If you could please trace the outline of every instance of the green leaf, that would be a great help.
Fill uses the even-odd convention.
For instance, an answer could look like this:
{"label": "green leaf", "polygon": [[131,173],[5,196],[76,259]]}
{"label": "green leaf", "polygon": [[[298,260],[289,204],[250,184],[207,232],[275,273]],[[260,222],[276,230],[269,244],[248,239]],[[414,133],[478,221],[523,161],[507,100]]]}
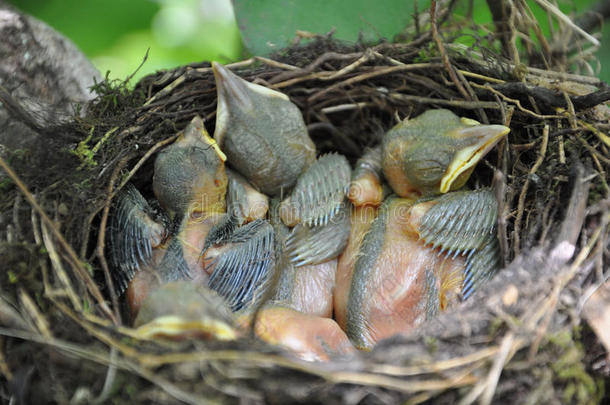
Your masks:
{"label": "green leaf", "polygon": [[45,22],[74,41],[85,54],[95,54],[110,46],[122,36],[132,31],[140,29],[147,29],[152,18],[159,9],[159,3],[148,0],[132,0],[128,1],[120,0],[90,1],[74,0],[19,0],[16,4],[21,10]]}
{"label": "green leaf", "polygon": [[[415,0],[378,0],[373,2],[366,0],[233,0],[235,14],[245,45],[250,52],[256,55],[264,55],[287,46],[296,36],[297,30],[306,31],[319,34],[325,34],[335,29],[334,39],[356,42],[360,37],[368,43],[384,38],[390,40],[412,22]],[[420,10],[424,8],[420,3]]]}

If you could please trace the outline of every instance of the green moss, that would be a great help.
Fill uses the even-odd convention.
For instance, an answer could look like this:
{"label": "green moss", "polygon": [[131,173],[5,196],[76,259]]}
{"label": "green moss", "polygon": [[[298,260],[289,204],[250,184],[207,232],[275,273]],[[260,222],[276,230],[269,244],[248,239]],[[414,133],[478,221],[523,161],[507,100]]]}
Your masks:
{"label": "green moss", "polygon": [[504,322],[501,318],[497,317],[490,322],[489,331],[489,335],[491,336],[495,336],[498,332],[504,323]]}
{"label": "green moss", "polygon": [[88,262],[82,262],[84,268],[85,266],[85,268],[90,275],[93,275],[94,271],[93,266]]}
{"label": "green moss", "polygon": [[429,353],[433,353],[437,351],[438,349],[438,341],[436,338],[427,336],[424,339],[425,344],[429,352]]}
{"label": "green moss", "polygon": [[98,164],[93,160],[94,152],[89,148],[88,144],[91,140],[94,132],[95,127],[92,127],[88,135],[85,139],[81,141],[75,149],[69,152],[78,157],[81,162],[79,169],[82,169],[83,167],[92,168]]}
{"label": "green moss", "polygon": [[3,193],[8,192],[14,185],[13,181],[10,178],[6,177],[7,178],[3,178],[0,182],[0,192]]}
{"label": "green moss", "polygon": [[584,363],[584,350],[581,343],[574,337],[580,335],[578,330],[564,330],[548,336],[548,348],[555,353],[555,360],[550,366],[554,374],[554,379],[555,385],[561,387],[562,391],[562,400],[566,403],[573,403],[586,405],[599,403],[604,394],[604,385],[602,379],[596,379],[587,373]]}
{"label": "green moss", "polygon": [[138,387],[136,385],[132,384],[127,384],[125,387],[125,391],[127,395],[131,398],[135,397],[138,391]]}

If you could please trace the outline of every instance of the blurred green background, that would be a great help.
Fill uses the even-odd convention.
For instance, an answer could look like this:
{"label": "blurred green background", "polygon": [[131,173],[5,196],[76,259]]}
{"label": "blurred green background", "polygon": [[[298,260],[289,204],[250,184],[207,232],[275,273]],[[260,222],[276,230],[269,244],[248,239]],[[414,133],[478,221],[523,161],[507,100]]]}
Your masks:
{"label": "blurred green background", "polygon": [[[337,29],[335,36],[341,39],[355,40],[360,32],[365,38],[382,37],[390,38],[401,29],[405,22],[410,22],[414,0],[377,0],[373,2],[362,0],[233,0],[242,31],[240,35],[231,0],[12,0],[16,7],[42,20],[74,41],[104,75],[108,70],[111,78],[123,79],[134,72],[149,48],[148,60],[136,75],[133,84],[141,76],[162,69],[202,60],[233,61],[247,57],[249,53],[243,45],[257,53],[281,48],[292,39],[296,28],[326,34],[333,26]],[[491,17],[485,0],[474,0],[472,9],[465,0],[456,10],[456,19],[472,10],[475,23],[491,25]],[[602,66],[592,65],[596,73],[607,82],[610,78],[610,47],[603,39],[610,37],[610,30],[606,28],[598,54]],[[596,0],[559,1],[560,8],[568,15],[577,15],[590,7]],[[532,0],[527,2],[538,19],[543,32],[549,33],[549,23],[546,13]],[[425,10],[429,0],[419,0],[419,11]],[[358,9],[367,9],[367,21],[358,15]]]}

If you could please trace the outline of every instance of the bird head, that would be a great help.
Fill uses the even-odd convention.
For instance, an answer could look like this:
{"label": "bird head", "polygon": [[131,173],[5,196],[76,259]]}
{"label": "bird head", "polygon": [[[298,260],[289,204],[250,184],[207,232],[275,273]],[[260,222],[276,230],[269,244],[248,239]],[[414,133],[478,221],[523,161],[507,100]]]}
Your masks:
{"label": "bird head", "polygon": [[248,82],[238,76],[220,64],[213,62],[212,66],[217,86],[217,113],[214,137],[227,156],[232,167],[245,177],[260,191],[269,195],[278,195],[282,190],[292,187],[298,177],[315,159],[315,146],[309,135],[299,108],[284,94],[260,85]]}
{"label": "bird head", "polygon": [[153,190],[161,205],[172,215],[194,215],[203,216],[214,213],[224,212],[226,204],[225,199],[226,190],[228,181],[224,166],[225,156],[216,143],[208,134],[200,117],[196,115],[185,129],[181,132],[174,143],[160,152],[156,159],[153,180]]}
{"label": "bird head", "polygon": [[183,339],[195,337],[205,339],[234,340],[237,336],[233,315],[225,301],[216,293],[203,285],[198,285],[189,281],[178,281],[165,284],[154,291],[143,301],[142,306],[134,322],[135,336],[146,339],[155,338]]}
{"label": "bird head", "polygon": [[406,197],[417,195],[435,195],[459,189],[465,184],[477,163],[511,130],[504,125],[483,125],[472,119],[459,117],[449,110],[429,110],[416,118],[402,121],[385,134],[382,143],[382,162],[385,176],[396,193],[401,196]]}

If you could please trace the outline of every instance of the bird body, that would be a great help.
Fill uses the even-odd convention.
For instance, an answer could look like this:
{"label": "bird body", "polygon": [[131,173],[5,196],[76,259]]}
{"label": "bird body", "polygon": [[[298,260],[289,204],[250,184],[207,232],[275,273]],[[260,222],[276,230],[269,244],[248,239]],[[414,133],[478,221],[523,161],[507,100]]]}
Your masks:
{"label": "bird body", "polygon": [[272,304],[262,309],[256,319],[255,332],[259,337],[269,343],[281,346],[288,349],[301,359],[311,361],[327,361],[334,357],[351,354],[355,351],[353,346],[343,331],[334,320],[300,312],[282,305]]}
{"label": "bird body", "polygon": [[195,116],[175,142],[161,151],[156,158],[153,179],[153,188],[155,196],[163,208],[172,216],[179,215],[184,216],[192,214],[198,216],[214,213],[224,213],[226,209],[225,195],[228,181],[224,166],[226,156],[221,152],[216,143],[208,134],[200,117]]}
{"label": "bird body", "polygon": [[257,219],[262,219],[266,218],[269,207],[269,197],[255,189],[245,178],[238,173],[227,168],[227,173],[229,180],[229,185],[227,195],[227,206],[234,210],[234,214],[238,219],[239,224],[251,222]]}
{"label": "bird body", "polygon": [[387,185],[383,182],[382,175],[381,146],[367,149],[361,157],[357,161],[353,171],[348,196],[353,205],[357,207],[366,205],[378,207],[384,199],[391,191]]}
{"label": "bird body", "polygon": [[359,206],[353,208],[351,215],[351,229],[347,245],[338,260],[334,296],[333,298],[334,314],[336,320],[342,329],[346,330],[347,320],[347,302],[349,297],[354,269],[356,261],[360,255],[360,251],[364,238],[377,215],[378,209],[373,206]]}
{"label": "bird body", "polygon": [[335,287],[335,278],[337,266],[337,259],[332,259],[319,264],[304,265],[298,268],[289,263],[282,271],[282,275],[274,298],[287,306],[300,312],[321,317],[328,318],[332,317],[333,309],[333,294]]}
{"label": "bird body", "polygon": [[[245,231],[254,230],[255,226],[248,224],[233,230],[221,243],[228,246],[221,250],[226,257],[211,272],[202,253],[209,234],[225,221],[228,180],[224,165],[226,157],[206,131],[202,119],[196,116],[179,135],[175,142],[160,152],[155,161],[155,171],[153,177],[153,190],[159,203],[165,210],[169,219],[162,221],[155,218],[152,208],[133,186],[128,185],[123,193],[119,195],[117,207],[111,221],[110,242],[116,277],[122,291],[132,282],[128,289],[128,300],[134,317],[147,294],[167,282],[187,279],[196,284],[206,285],[220,279],[226,279],[226,272],[243,274],[243,267],[254,259],[252,247],[270,239],[259,234],[248,235]],[[252,277],[240,278],[236,281],[248,280],[250,290],[254,290],[266,274],[263,270]],[[236,298],[225,289],[226,298]],[[240,301],[230,303],[238,306],[244,304]],[[231,236],[235,236],[239,240],[232,241]],[[214,246],[218,250],[224,246]]]}
{"label": "bird body", "polygon": [[427,195],[437,195],[462,188],[479,160],[501,139],[510,131],[507,127],[500,125],[483,125],[472,119],[460,118],[449,110],[440,109],[438,110],[428,110],[416,118],[402,121],[387,132],[383,138],[381,156],[384,175],[394,192],[402,197],[409,197]]}
{"label": "bird body", "polygon": [[428,246],[420,239],[416,228],[418,219],[413,200],[393,196],[385,200],[365,237],[354,265],[354,271],[347,303],[346,330],[352,341],[358,348],[369,349],[379,340],[397,334],[407,333],[450,303],[456,302],[462,282],[465,265],[464,257],[459,256],[454,258],[439,254],[440,249],[435,249]]}
{"label": "bird body", "polygon": [[[366,233],[352,233],[347,247],[359,250],[340,260],[337,281],[339,296],[335,298],[335,314],[355,346],[362,349],[371,349],[376,342],[396,334],[405,334],[435,314],[466,298],[499,269],[499,254],[495,228],[497,204],[490,190],[454,191],[462,188],[478,162],[510,129],[500,125],[482,125],[473,120],[458,117],[448,110],[429,110],[414,119],[402,121],[386,133],[382,141],[378,164],[374,161],[364,165],[373,173],[381,167],[385,179],[397,195],[386,198]],[[376,205],[380,185],[364,169],[364,175],[356,176],[356,185],[362,188],[359,193],[349,193],[358,198],[361,206]],[[349,293],[345,293],[345,283],[353,266]]]}

